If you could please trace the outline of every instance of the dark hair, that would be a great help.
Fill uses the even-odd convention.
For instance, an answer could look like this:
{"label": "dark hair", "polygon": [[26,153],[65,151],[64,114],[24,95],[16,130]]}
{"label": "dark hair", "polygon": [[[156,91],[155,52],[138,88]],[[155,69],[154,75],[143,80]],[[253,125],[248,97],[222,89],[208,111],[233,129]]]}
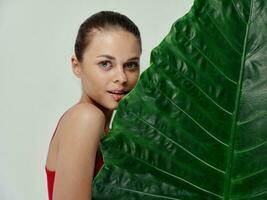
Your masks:
{"label": "dark hair", "polygon": [[142,52],[141,42],[141,38],[139,30],[137,26],[126,16],[122,14],[116,12],[110,11],[102,11],[95,14],[88,18],[80,25],[76,39],[75,44],[75,53],[77,58],[79,62],[81,62],[83,58],[83,54],[86,48],[89,43],[91,38],[91,34],[94,29],[102,30],[106,28],[120,28],[131,33],[138,39],[140,45],[140,49]]}

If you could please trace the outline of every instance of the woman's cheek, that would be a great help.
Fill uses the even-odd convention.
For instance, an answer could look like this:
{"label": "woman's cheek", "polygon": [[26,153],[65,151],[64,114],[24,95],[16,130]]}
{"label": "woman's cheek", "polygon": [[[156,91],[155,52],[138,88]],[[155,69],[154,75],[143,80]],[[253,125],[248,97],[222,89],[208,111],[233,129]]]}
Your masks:
{"label": "woman's cheek", "polygon": [[137,82],[139,77],[139,73],[135,74],[133,82],[134,82],[134,86]]}

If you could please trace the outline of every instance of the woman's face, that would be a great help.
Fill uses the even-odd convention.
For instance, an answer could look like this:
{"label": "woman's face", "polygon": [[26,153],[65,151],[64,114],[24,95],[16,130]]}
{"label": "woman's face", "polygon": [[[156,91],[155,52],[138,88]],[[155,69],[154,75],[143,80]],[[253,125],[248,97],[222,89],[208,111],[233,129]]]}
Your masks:
{"label": "woman's face", "polygon": [[87,101],[104,107],[109,110],[115,110],[119,102],[127,93],[133,89],[139,77],[140,69],[140,54],[141,56],[140,46],[137,38],[133,34],[123,30],[118,30],[109,30],[95,31],[91,37],[90,42],[83,55],[83,61],[76,66],[73,64],[73,72],[81,79],[83,91],[83,98]]}

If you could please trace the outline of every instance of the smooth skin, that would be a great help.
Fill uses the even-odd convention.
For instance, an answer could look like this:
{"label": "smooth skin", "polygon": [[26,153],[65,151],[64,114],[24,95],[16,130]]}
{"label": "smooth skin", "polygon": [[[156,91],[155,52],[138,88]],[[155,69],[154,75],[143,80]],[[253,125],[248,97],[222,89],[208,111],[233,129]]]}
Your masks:
{"label": "smooth skin", "polygon": [[113,111],[117,108],[119,101],[114,99],[108,91],[116,89],[124,89],[128,91],[132,90],[138,81],[140,70],[139,64],[141,52],[137,38],[133,34],[118,28],[108,30],[94,30],[91,40],[84,53],[82,62],[79,62],[74,54],[71,59],[73,73],[81,79],[82,91],[82,95],[80,101],[65,113],[60,122],[54,137],[50,144],[47,159],[46,166],[49,170],[56,171],[53,196],[53,200],[87,200],[92,198],[92,185],[96,154],[99,146],[99,142],[104,133],[104,129],[109,127]]}

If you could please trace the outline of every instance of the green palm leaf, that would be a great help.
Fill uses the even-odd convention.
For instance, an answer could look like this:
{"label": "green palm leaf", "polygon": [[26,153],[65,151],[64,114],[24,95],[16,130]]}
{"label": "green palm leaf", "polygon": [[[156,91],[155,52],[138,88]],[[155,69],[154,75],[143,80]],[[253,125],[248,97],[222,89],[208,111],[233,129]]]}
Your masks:
{"label": "green palm leaf", "polygon": [[267,0],[195,0],[190,12],[173,24],[170,32],[159,45],[151,53],[151,66],[142,74],[138,83],[132,92],[121,101],[112,125],[112,129],[109,135],[102,140],[101,147],[104,157],[105,164],[100,172],[94,180],[93,199],[130,200],[140,199],[193,200],[205,199],[210,200],[228,199],[237,200],[267,200],[267,44]]}

